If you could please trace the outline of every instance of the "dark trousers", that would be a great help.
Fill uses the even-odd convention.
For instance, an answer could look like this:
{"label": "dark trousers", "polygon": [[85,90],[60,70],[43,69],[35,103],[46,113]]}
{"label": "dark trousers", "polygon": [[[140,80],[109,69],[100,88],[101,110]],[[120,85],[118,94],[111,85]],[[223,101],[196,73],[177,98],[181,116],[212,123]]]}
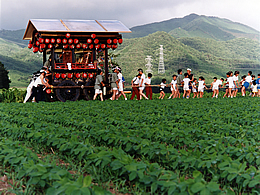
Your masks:
{"label": "dark trousers", "polygon": [[137,98],[137,100],[140,100],[139,88],[137,85],[136,87],[132,87],[133,91],[132,90],[132,95],[130,99],[133,100],[136,94]]}
{"label": "dark trousers", "polygon": [[40,101],[45,101],[45,98],[43,90],[43,86],[39,86],[37,87],[33,87],[33,92],[31,98],[35,97],[35,101],[38,103]]}
{"label": "dark trousers", "polygon": [[151,101],[152,99],[152,87],[150,86],[146,87],[145,86],[146,95]]}

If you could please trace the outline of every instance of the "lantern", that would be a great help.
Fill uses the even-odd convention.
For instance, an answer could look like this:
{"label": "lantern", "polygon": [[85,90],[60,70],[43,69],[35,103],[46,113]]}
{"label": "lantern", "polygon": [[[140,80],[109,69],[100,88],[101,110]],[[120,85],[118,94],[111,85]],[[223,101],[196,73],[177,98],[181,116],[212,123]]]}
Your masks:
{"label": "lantern", "polygon": [[63,44],[67,44],[67,40],[65,39],[63,39],[62,42]]}
{"label": "lantern", "polygon": [[64,73],[62,73],[61,76],[64,80],[66,78],[66,74]]}
{"label": "lantern", "polygon": [[28,46],[28,47],[30,50],[33,46],[33,44],[29,43]]}
{"label": "lantern", "polygon": [[87,44],[82,44],[83,49],[86,49],[87,48]]}
{"label": "lantern", "polygon": [[80,43],[79,45],[78,43],[76,46],[77,49],[80,49],[81,47]]}
{"label": "lantern", "polygon": [[33,51],[34,53],[38,52],[39,48],[37,47],[33,47]]}
{"label": "lantern", "polygon": [[118,39],[118,43],[121,44],[123,43],[123,39]]}
{"label": "lantern", "polygon": [[101,44],[101,48],[104,49],[106,48],[106,45],[105,44]]}
{"label": "lantern", "polygon": [[54,46],[51,44],[49,44],[48,47],[50,49]]}
{"label": "lantern", "polygon": [[74,43],[73,42],[73,39],[69,39],[68,42],[70,44]]}
{"label": "lantern", "polygon": [[76,76],[76,78],[80,78],[81,77],[80,73],[77,73]]}
{"label": "lantern", "polygon": [[63,45],[63,48],[66,49],[68,48],[68,45]]}
{"label": "lantern", "polygon": [[83,73],[82,77],[83,75],[83,79],[84,77],[86,79],[88,75],[86,74],[88,73]]}
{"label": "lantern", "polygon": [[73,44],[69,46],[71,47],[69,48],[74,49],[75,45]]}
{"label": "lantern", "polygon": [[111,45],[107,45],[107,48],[111,48]]}
{"label": "lantern", "polygon": [[40,42],[38,41],[36,41],[36,45],[39,46],[40,44]]}
{"label": "lantern", "polygon": [[118,46],[117,45],[113,45],[112,48],[112,49],[116,49]]}
{"label": "lantern", "polygon": [[44,43],[44,39],[43,38],[39,38],[39,41],[40,43]]}
{"label": "lantern", "polygon": [[107,41],[107,44],[111,44],[112,42],[111,38],[110,40],[109,38]]}
{"label": "lantern", "polygon": [[117,38],[116,40],[115,38],[113,41],[114,44],[117,44],[118,42]]}
{"label": "lantern", "polygon": [[89,44],[89,49],[93,49],[94,46],[91,44],[90,46]]}
{"label": "lantern", "polygon": [[61,75],[59,74],[61,73],[57,73],[56,75],[55,73],[55,77],[58,79],[59,79]]}
{"label": "lantern", "polygon": [[96,50],[97,49],[101,48],[100,47],[99,43],[98,45],[95,45]]}
{"label": "lantern", "polygon": [[74,44],[78,44],[79,42],[79,40],[78,39],[74,39]]}
{"label": "lantern", "polygon": [[96,38],[94,41],[95,44],[98,44],[99,42],[98,38],[97,40]]}
{"label": "lantern", "polygon": [[45,44],[40,44],[40,49],[44,49],[46,46]]}
{"label": "lantern", "polygon": [[96,34],[91,34],[91,38],[94,39],[96,38]]}
{"label": "lantern", "polygon": [[45,39],[45,43],[48,43],[46,44],[50,43],[50,39]]}
{"label": "lantern", "polygon": [[61,39],[58,38],[57,41],[58,45],[59,44],[61,43]]}
{"label": "lantern", "polygon": [[53,37],[51,40],[52,45],[53,44],[55,43],[55,39]]}
{"label": "lantern", "polygon": [[49,94],[51,93],[51,89],[46,89],[46,93]]}
{"label": "lantern", "polygon": [[71,78],[73,77],[73,74],[72,73],[68,73],[68,78],[72,79]]}
{"label": "lantern", "polygon": [[67,40],[68,39],[69,39],[71,35],[68,33],[66,35]]}
{"label": "lantern", "polygon": [[93,74],[91,72],[89,75],[89,78],[93,78]]}
{"label": "lantern", "polygon": [[87,41],[88,44],[91,44],[92,42],[91,38],[90,40],[89,38]]}

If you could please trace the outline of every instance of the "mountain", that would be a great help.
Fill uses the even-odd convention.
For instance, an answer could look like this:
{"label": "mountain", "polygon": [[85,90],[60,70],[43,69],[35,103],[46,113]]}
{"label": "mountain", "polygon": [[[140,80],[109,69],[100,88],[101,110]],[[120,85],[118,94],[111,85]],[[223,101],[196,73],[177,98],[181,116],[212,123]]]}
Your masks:
{"label": "mountain", "polygon": [[182,18],[174,18],[169,20],[138,26],[131,28],[132,33],[124,35],[124,38],[132,38],[143,37],[158,31],[163,31],[168,33],[176,38],[187,37],[194,37],[211,38],[218,41],[225,41],[230,40],[236,38],[249,38],[255,40],[259,40],[259,31],[256,30],[248,26],[239,23],[233,22],[231,20],[215,17],[204,16],[204,15],[191,14]]}
{"label": "mountain", "polygon": [[[259,51],[259,43],[250,39],[240,38],[234,39],[226,42],[224,41],[215,41],[214,39],[192,38],[184,38],[176,39],[167,33],[159,31],[144,37],[129,39],[125,39],[123,44],[114,52],[116,55],[120,54],[115,61],[123,68],[123,73],[128,83],[137,73],[137,69],[140,68],[146,69],[145,64],[146,64],[145,59],[148,55],[152,56],[153,61],[154,81],[157,85],[164,76],[170,82],[172,74],[176,74],[178,69],[180,68],[184,69],[191,68],[196,77],[201,76],[205,77],[206,81],[210,82],[214,76],[220,77],[224,77],[226,72],[232,70],[238,70],[244,75],[248,70],[252,70],[254,74],[258,73],[260,67],[259,62],[260,62]],[[164,51],[164,61],[166,73],[162,75],[158,75],[158,71],[159,51],[160,45],[163,45]]]}

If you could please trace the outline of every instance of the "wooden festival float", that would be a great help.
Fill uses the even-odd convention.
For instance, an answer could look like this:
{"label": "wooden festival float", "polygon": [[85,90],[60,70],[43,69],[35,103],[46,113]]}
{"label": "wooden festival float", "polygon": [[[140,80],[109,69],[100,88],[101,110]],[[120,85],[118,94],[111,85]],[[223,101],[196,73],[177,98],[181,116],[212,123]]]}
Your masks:
{"label": "wooden festival float", "polygon": [[94,84],[96,75],[98,68],[102,69],[104,73],[104,81],[106,85],[106,93],[105,98],[111,97],[111,91],[109,75],[108,52],[109,48],[115,50],[123,41],[121,33],[130,33],[131,31],[123,24],[119,21],[113,20],[60,20],[56,19],[52,20],[48,19],[35,19],[29,20],[23,39],[25,40],[29,40],[28,48],[32,49],[34,53],[41,52],[43,55],[43,64],[48,60],[46,55],[49,55],[51,60],[50,65],[51,75],[48,82],[53,85],[53,89],[46,89],[46,92],[49,97],[56,95],[57,99],[63,102],[68,101],[75,101],[82,95],[87,100],[91,100],[94,94]]}

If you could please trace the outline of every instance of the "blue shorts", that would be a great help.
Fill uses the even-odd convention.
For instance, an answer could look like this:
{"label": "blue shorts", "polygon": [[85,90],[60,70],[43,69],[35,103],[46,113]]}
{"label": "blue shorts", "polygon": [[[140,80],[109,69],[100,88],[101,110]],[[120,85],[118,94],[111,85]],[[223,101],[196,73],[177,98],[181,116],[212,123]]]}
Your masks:
{"label": "blue shorts", "polygon": [[257,86],[258,91],[260,88],[260,86]]}
{"label": "blue shorts", "polygon": [[249,83],[248,82],[244,82],[243,86],[247,89],[249,87]]}
{"label": "blue shorts", "polygon": [[189,86],[189,89],[192,89],[192,86]]}

